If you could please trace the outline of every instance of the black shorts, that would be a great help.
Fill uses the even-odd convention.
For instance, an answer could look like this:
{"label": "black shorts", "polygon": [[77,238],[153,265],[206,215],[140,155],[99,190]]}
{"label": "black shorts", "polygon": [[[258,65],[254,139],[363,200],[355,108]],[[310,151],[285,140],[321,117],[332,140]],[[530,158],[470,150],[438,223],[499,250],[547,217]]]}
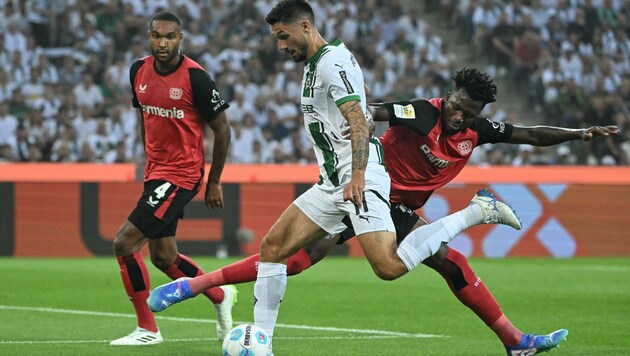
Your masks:
{"label": "black shorts", "polygon": [[[412,230],[415,225],[421,218],[411,209],[401,203],[392,203],[391,206],[390,213],[396,230],[397,244],[399,244]],[[347,229],[340,233],[340,238],[336,244],[342,244],[351,238],[355,236],[355,233],[349,219],[344,218],[343,222],[347,227]]]}
{"label": "black shorts", "polygon": [[155,239],[172,236],[175,236],[179,219],[183,217],[183,212],[184,208],[193,198],[197,193],[197,191],[187,190],[167,181],[161,180],[152,180],[144,183],[144,190],[138,202],[136,207],[129,215],[128,220],[133,224],[147,237],[151,239]]}

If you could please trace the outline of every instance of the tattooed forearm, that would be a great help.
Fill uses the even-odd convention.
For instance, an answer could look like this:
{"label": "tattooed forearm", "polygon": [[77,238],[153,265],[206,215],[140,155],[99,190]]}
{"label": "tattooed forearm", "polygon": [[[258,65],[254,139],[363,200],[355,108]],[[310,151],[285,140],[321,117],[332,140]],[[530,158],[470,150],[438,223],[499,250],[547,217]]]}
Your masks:
{"label": "tattooed forearm", "polygon": [[352,148],[352,172],[365,171],[367,164],[369,153],[369,127],[359,101],[350,101],[338,106],[341,112],[348,122],[350,126],[350,137]]}

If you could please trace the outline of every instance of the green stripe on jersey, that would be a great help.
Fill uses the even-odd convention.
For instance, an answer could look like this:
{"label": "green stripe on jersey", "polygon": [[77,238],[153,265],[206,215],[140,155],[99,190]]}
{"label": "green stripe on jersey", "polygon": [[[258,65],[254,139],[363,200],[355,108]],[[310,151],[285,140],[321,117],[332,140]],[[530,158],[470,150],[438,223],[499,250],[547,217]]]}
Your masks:
{"label": "green stripe on jersey", "polygon": [[336,167],[338,160],[329,138],[323,131],[323,124],[316,122],[308,125],[309,129],[317,147],[322,151],[324,160],[323,167],[330,181],[335,187],[339,187],[339,173]]}
{"label": "green stripe on jersey", "polygon": [[352,95],[339,99],[334,103],[338,106],[339,106],[344,103],[351,101],[361,101],[361,99],[360,95]]}
{"label": "green stripe on jersey", "polygon": [[378,163],[381,165],[385,166],[384,161],[384,149],[382,145],[379,140],[373,137],[370,139],[370,143],[374,144],[376,146],[376,150],[378,157]]}

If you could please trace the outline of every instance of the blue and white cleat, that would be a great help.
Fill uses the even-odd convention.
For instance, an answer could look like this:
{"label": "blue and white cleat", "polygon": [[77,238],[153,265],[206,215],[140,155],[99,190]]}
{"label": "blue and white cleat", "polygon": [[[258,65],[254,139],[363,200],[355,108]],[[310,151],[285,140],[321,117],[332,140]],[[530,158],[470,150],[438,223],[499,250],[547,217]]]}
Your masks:
{"label": "blue and white cleat", "polygon": [[165,310],[173,304],[181,302],[194,296],[187,281],[190,277],[181,277],[169,283],[159,286],[152,291],[147,299],[147,303],[151,312],[159,312]]}
{"label": "blue and white cleat", "polygon": [[523,335],[520,344],[515,346],[506,346],[507,356],[529,356],[548,351],[559,346],[560,343],[565,340],[569,332],[565,329],[561,329],[546,335],[540,335],[533,333]]}
{"label": "blue and white cleat", "polygon": [[475,204],[479,205],[482,209],[484,217],[483,224],[501,224],[506,225],[518,230],[522,229],[522,224],[515,212],[511,207],[495,198],[493,194],[486,189],[479,190],[471,201],[470,205]]}

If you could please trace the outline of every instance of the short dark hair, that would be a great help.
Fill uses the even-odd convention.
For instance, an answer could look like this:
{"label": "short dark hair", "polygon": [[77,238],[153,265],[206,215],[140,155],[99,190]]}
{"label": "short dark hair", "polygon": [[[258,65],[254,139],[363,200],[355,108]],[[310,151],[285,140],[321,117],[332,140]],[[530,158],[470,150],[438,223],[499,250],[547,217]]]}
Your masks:
{"label": "short dark hair", "polygon": [[173,13],[169,11],[163,11],[158,13],[151,19],[151,20],[149,24],[149,29],[151,29],[154,21],[169,21],[177,23],[178,26],[182,26],[179,18]]}
{"label": "short dark hair", "polygon": [[497,88],[492,79],[488,74],[481,72],[475,68],[465,68],[456,72],[452,78],[455,82],[455,89],[464,88],[466,91],[469,97],[475,101],[482,101],[484,105],[488,104],[496,101]]}
{"label": "short dark hair", "polygon": [[304,0],[281,0],[275,5],[266,17],[265,20],[269,25],[273,25],[279,22],[284,23],[294,23],[301,19],[305,18],[314,24],[314,14],[312,8],[308,2]]}

